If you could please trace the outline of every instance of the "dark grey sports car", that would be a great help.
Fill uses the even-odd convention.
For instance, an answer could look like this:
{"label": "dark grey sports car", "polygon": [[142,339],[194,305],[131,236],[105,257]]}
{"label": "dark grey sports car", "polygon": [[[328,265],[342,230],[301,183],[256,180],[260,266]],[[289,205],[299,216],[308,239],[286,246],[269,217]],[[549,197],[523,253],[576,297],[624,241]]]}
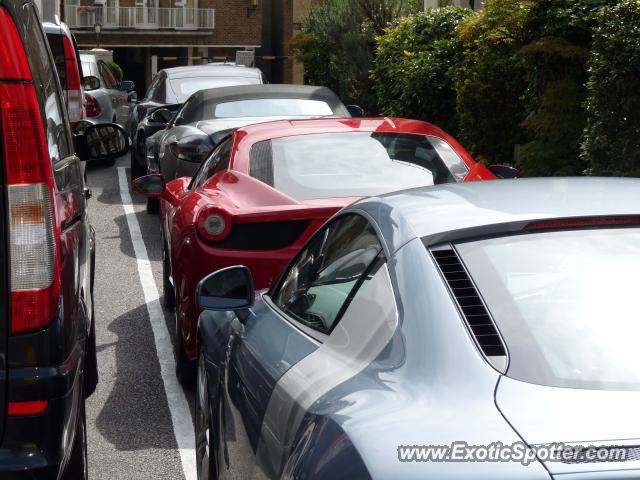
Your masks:
{"label": "dark grey sports car", "polygon": [[363,200],[343,210],[315,234],[269,291],[253,292],[250,272],[242,266],[219,271],[201,282],[196,294],[200,307],[210,310],[200,316],[198,336],[200,348],[196,410],[196,449],[200,479],[426,480],[607,480],[640,478],[640,418],[636,412],[640,396],[640,329],[636,299],[640,266],[640,182],[636,179],[547,179],[472,183],[421,188]]}
{"label": "dark grey sports car", "polygon": [[[133,179],[146,174],[145,167],[146,139],[167,125],[170,119],[164,110],[168,108],[173,114],[195,92],[202,89],[242,85],[263,84],[263,77],[261,71],[255,68],[241,67],[224,64],[225,65],[207,65],[175,67],[161,70],[154,78],[145,96],[132,110],[129,121],[130,137],[132,141],[131,166]],[[156,118],[148,119],[157,110],[163,110]]]}
{"label": "dark grey sports car", "polygon": [[[153,173],[162,173],[167,181],[184,176],[193,176],[201,163],[220,139],[220,133],[239,127],[273,120],[324,117],[350,117],[349,112],[336,95],[329,88],[297,85],[250,85],[244,86],[216,88],[198,91],[189,98],[170,123],[154,140],[157,144],[157,166],[149,163],[149,171]],[[147,160],[153,163],[153,156]]]}

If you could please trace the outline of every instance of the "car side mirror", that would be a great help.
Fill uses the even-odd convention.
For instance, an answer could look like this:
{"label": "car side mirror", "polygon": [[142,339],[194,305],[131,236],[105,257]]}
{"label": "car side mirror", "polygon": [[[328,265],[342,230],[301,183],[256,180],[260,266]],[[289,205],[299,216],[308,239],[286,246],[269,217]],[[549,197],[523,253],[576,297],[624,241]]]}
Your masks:
{"label": "car side mirror", "polygon": [[174,115],[171,111],[165,108],[161,108],[154,111],[149,117],[151,121],[156,123],[167,124],[170,122]]}
{"label": "car side mirror", "polygon": [[106,160],[122,156],[128,152],[129,148],[129,140],[123,128],[119,125],[111,123],[93,124],[86,121],[81,121],[76,125],[73,136],[74,140],[74,145],[76,153],[81,160],[91,161]]}
{"label": "car side mirror", "polygon": [[118,88],[119,90],[130,93],[136,90],[135,84],[133,81],[127,80],[123,80],[119,83]]}
{"label": "car side mirror", "polygon": [[346,108],[349,113],[352,117],[357,118],[364,117],[365,113],[363,108],[357,105],[347,105]]}
{"label": "car side mirror", "polygon": [[134,179],[132,183],[133,187],[133,190],[148,197],[160,197],[164,192],[166,187],[166,183],[162,174],[151,174]]}
{"label": "car side mirror", "polygon": [[127,101],[130,103],[138,103],[137,91],[133,91],[128,93]]}
{"label": "car side mirror", "polygon": [[92,76],[85,76],[82,80],[83,88],[85,91],[89,91],[99,89],[100,87],[100,81],[98,77]]}
{"label": "car side mirror", "polygon": [[255,291],[252,276],[250,270],[244,266],[235,266],[219,270],[209,275],[199,282],[196,289],[196,302],[199,307],[204,310],[223,311],[230,311],[245,310],[249,308],[253,305],[255,297]]}
{"label": "car side mirror", "polygon": [[492,165],[487,168],[498,178],[501,179],[514,179],[520,177],[520,171],[515,167],[507,165]]}

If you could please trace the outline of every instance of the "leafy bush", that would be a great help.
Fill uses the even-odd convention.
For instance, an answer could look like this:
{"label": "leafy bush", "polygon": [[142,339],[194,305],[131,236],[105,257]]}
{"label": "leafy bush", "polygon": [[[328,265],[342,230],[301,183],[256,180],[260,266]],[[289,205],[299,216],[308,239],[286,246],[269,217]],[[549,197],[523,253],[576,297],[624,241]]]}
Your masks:
{"label": "leafy bush", "polygon": [[457,105],[461,140],[477,159],[492,163],[513,162],[514,145],[522,142],[523,132],[520,126],[526,115],[526,94],[527,90],[525,57],[518,51],[528,42],[531,34],[529,24],[533,0],[487,0],[479,14],[469,17],[461,22],[458,32],[464,47],[464,59],[456,77]]}
{"label": "leafy bush", "polygon": [[587,64],[597,17],[603,6],[618,0],[536,0],[532,10],[530,22],[532,34],[531,40],[521,51],[527,61],[527,77],[529,93],[528,116],[522,124],[527,140],[521,151],[521,169],[525,176],[581,175],[589,166],[580,157],[580,142],[586,123],[584,104],[586,98]]}
{"label": "leafy bush", "polygon": [[122,69],[116,62],[112,61],[107,61],[106,63],[111,69],[114,73],[118,81],[122,81],[124,78],[123,70]]}
{"label": "leafy bush", "polygon": [[374,83],[373,89],[380,113],[385,115],[425,119],[435,123],[453,134],[457,133],[456,96],[453,79],[455,70],[462,62],[462,43],[458,40],[456,29],[461,20],[471,14],[472,10],[455,7],[432,9],[400,19],[381,35],[376,37],[377,47],[370,74]]}
{"label": "leafy bush", "polygon": [[368,75],[375,47],[374,37],[393,20],[416,9],[419,2],[415,0],[326,0],[312,6],[309,15],[302,21],[302,32],[291,40],[290,46],[300,60],[304,62],[306,83],[327,86],[336,92],[345,103],[358,103],[369,113],[376,114],[376,108]]}
{"label": "leafy bush", "polygon": [[586,124],[586,114],[583,106],[586,97],[587,63],[591,46],[595,22],[601,8],[618,0],[487,0],[481,13],[462,22],[458,32],[465,47],[465,60],[457,75],[458,108],[462,139],[476,156],[492,162],[512,161],[515,144],[522,145],[520,158],[522,174],[527,176],[577,175],[582,173],[588,166],[580,157],[580,140]]}
{"label": "leafy bush", "polygon": [[640,0],[622,0],[618,4],[604,10],[599,16],[590,61],[590,78],[588,84],[589,99],[586,104],[589,120],[582,147],[582,154],[585,161],[589,162],[594,174],[609,175],[640,176],[640,28]]}

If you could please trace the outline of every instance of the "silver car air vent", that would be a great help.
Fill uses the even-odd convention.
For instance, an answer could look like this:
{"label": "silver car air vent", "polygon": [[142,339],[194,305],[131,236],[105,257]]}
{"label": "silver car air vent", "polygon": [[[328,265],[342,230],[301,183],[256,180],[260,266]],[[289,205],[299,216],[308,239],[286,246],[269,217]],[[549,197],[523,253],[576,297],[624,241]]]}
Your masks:
{"label": "silver car air vent", "polygon": [[620,462],[632,462],[640,461],[640,446],[594,446],[594,452],[587,448],[577,450],[564,457],[560,454],[559,461],[565,464],[584,464]]}
{"label": "silver car air vent", "polygon": [[501,337],[486,307],[468,273],[454,250],[449,247],[430,250],[455,299],[460,311],[464,318],[480,349],[496,369],[503,372],[506,367],[506,351]]}

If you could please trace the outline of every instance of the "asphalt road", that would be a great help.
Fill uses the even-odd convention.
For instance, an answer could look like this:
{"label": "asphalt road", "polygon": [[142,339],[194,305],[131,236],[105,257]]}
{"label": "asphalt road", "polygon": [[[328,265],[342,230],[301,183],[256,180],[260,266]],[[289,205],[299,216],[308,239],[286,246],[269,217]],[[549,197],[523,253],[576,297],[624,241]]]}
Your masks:
{"label": "asphalt road", "polygon": [[[130,186],[129,156],[118,159],[116,166],[90,165],[88,171],[88,183],[93,192],[89,209],[91,222],[96,231],[97,248],[95,298],[96,330],[100,381],[97,390],[87,403],[88,443],[90,478],[94,480],[145,479],[196,479],[193,468],[195,459],[190,436],[193,426],[193,390],[180,387],[175,380],[173,354],[170,342],[174,332],[173,313],[160,307],[162,298],[161,255],[159,216],[146,214],[144,197],[120,189],[126,173],[126,185]],[[136,233],[137,224],[141,235]]]}

